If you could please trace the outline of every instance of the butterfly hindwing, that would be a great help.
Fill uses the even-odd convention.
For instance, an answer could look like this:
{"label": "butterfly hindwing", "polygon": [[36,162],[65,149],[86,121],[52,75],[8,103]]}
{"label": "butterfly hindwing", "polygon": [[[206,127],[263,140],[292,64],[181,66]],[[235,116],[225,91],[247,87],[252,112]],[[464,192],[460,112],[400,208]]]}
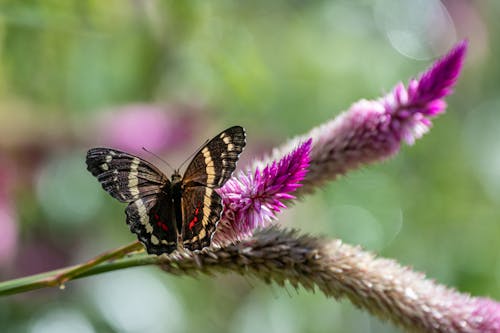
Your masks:
{"label": "butterfly hindwing", "polygon": [[207,143],[195,156],[187,168],[183,178],[183,181],[187,187],[191,184],[202,185],[214,188],[220,188],[231,176],[236,166],[239,156],[245,145],[245,132],[243,128],[239,126],[233,126],[220,133]]}
{"label": "butterfly hindwing", "polygon": [[185,188],[182,198],[182,208],[183,220],[182,233],[183,247],[192,250],[201,249],[210,245],[211,239],[221,215],[223,207],[221,201],[221,197],[211,188],[203,186],[189,187]]}
{"label": "butterfly hindwing", "polygon": [[169,253],[173,251],[177,248],[177,229],[173,222],[172,209],[172,202],[169,187],[166,191],[154,196],[150,195],[134,201],[130,203],[126,210],[127,220],[131,231],[137,234],[138,238],[145,246],[149,254],[156,254]]}
{"label": "butterfly hindwing", "polygon": [[131,202],[144,196],[158,194],[162,186],[169,182],[168,178],[160,171],[150,163],[137,157],[117,150],[106,148],[93,148],[88,151],[86,160],[87,168],[99,181],[104,189],[115,198],[122,202]]}

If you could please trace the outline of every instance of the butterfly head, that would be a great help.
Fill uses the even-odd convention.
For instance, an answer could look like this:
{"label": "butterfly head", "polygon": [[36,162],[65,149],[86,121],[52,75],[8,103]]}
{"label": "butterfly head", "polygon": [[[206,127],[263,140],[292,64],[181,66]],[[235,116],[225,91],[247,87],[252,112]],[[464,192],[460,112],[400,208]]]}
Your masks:
{"label": "butterfly head", "polygon": [[179,170],[175,169],[174,172],[171,177],[172,183],[174,183],[181,182],[182,178],[182,177],[179,172]]}

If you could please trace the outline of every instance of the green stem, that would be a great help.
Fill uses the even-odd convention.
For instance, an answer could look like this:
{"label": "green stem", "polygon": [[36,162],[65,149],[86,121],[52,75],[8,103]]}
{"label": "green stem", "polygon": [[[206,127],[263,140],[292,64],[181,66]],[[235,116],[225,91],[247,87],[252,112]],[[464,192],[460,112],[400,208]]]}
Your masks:
{"label": "green stem", "polygon": [[83,264],[68,267],[56,270],[17,279],[6,281],[0,283],[0,296],[4,296],[42,288],[59,286],[62,290],[64,283],[71,280],[115,270],[131,267],[155,264],[159,262],[158,256],[146,256],[142,254],[135,255],[110,262],[110,259],[120,258],[139,248],[138,243],[136,242],[125,246],[102,254]]}
{"label": "green stem", "polygon": [[137,251],[143,249],[140,242],[137,241],[122,247],[112,250],[106,252],[86,262],[86,263],[75,266],[56,275],[50,283],[61,286],[67,281],[71,280],[76,276],[80,275],[89,269],[103,262],[115,259],[118,259],[134,251]]}

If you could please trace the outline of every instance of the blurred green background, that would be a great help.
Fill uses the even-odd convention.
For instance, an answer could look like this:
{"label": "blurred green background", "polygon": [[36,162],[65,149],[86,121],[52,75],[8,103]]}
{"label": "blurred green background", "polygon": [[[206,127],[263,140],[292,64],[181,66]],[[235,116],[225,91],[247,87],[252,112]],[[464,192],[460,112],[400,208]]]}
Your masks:
{"label": "blurred green background", "polygon": [[[411,148],[404,146],[400,154],[384,163],[356,171],[301,201],[279,217],[282,224],[356,244],[419,270],[442,283],[470,293],[500,299],[500,209],[500,94],[500,1],[432,0],[406,1],[195,1],[125,0],[103,1],[1,1],[0,6],[0,281],[73,264],[135,240],[125,224],[124,206],[107,195],[85,168],[85,151],[92,146],[113,146],[137,153],[143,145],[163,156],[170,164],[178,165],[206,139],[229,125],[239,124],[247,128],[248,142],[240,167],[276,145],[330,119],[360,98],[376,98],[400,82],[418,74],[463,37],[470,40],[469,54],[455,94],[448,98],[448,112],[437,120],[432,131]],[[42,290],[0,299],[1,332],[197,332],[402,332],[353,307],[349,302],[327,299],[322,295],[265,285],[261,282],[230,275],[199,279],[171,277],[152,267],[124,270],[69,283],[64,290]]]}

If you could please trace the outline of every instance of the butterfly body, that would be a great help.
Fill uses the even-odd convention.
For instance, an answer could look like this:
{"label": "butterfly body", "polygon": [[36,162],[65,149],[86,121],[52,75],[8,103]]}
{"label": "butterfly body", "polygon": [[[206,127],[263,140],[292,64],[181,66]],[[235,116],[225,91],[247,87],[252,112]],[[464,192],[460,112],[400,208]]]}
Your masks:
{"label": "butterfly body", "polygon": [[89,171],[100,181],[103,188],[116,199],[129,204],[126,209],[127,223],[131,230],[145,246],[148,253],[157,254],[170,253],[179,248],[198,250],[209,246],[222,212],[222,200],[215,190],[223,185],[230,177],[235,168],[239,155],[245,145],[245,133],[243,127],[235,126],[222,132],[211,140],[197,152],[186,169],[183,176],[176,170],[170,180],[152,164],[138,157],[111,148],[94,148],[88,151],[86,163]]}

